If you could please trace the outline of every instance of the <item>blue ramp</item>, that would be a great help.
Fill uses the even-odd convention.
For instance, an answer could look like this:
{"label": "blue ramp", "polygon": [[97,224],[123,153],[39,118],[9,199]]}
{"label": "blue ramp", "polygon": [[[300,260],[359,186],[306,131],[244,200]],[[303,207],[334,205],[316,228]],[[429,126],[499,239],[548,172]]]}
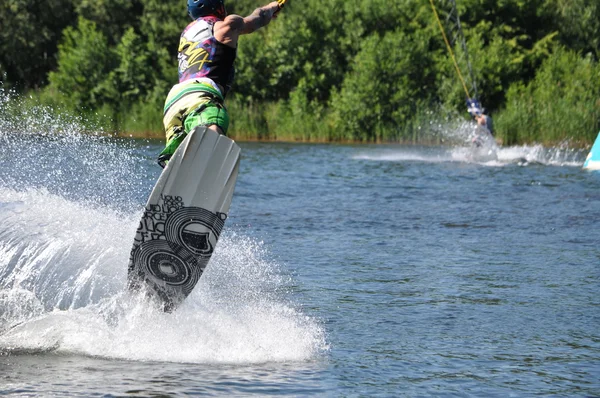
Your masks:
{"label": "blue ramp", "polygon": [[584,169],[593,170],[600,170],[600,132],[583,166]]}

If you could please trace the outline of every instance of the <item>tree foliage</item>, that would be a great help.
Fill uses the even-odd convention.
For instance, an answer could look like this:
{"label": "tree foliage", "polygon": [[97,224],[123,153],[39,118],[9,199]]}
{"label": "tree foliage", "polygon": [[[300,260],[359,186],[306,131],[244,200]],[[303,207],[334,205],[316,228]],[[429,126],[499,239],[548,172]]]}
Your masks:
{"label": "tree foliage", "polygon": [[77,17],[71,0],[49,0],[36,4],[28,0],[0,0],[0,81],[7,86],[16,86],[21,89],[25,89],[42,86],[47,83],[47,72],[56,68],[56,60],[57,46],[64,28],[70,25],[76,24]]}
{"label": "tree foliage", "polygon": [[[313,137],[315,129],[328,138],[370,141],[401,139],[420,111],[441,104],[444,111],[464,114],[465,93],[436,24],[429,2],[418,0],[302,0],[290,0],[279,17],[266,28],[240,39],[236,77],[230,98],[240,120],[251,121],[253,128],[234,121],[234,134],[249,129],[261,136],[280,136],[284,128],[303,137]],[[159,114],[168,89],[177,82],[177,47],[181,31],[190,22],[184,2],[173,0],[47,0],[42,8],[24,0],[0,0],[0,78],[4,86],[26,89],[44,87],[47,92],[64,94],[61,101],[73,108],[112,109],[118,124],[130,126],[127,117],[144,109]],[[520,116],[513,114],[525,99],[539,109],[549,106],[544,101],[560,102],[566,114],[575,104],[586,111],[569,129],[556,121],[546,137],[553,140],[598,126],[593,104],[598,95],[593,78],[600,55],[600,3],[596,0],[456,0],[480,97],[486,107],[499,116],[498,129],[510,143],[521,138],[511,136],[509,128]],[[247,15],[267,1],[256,0],[225,1],[229,12]],[[539,130],[549,128],[539,121],[545,114],[534,112],[527,116]],[[435,0],[434,4],[443,15],[448,0]],[[550,67],[552,63],[560,65],[565,76]],[[160,124],[143,128],[161,130]],[[583,87],[586,95],[574,96]],[[455,47],[457,56],[461,56],[462,49]]]}
{"label": "tree foliage", "polygon": [[80,17],[76,28],[72,27],[65,28],[63,40],[59,47],[59,65],[57,70],[49,73],[50,86],[63,95],[64,101],[72,107],[93,109],[101,107],[105,102],[111,100],[110,93],[105,90],[105,82],[112,70],[119,64],[114,50],[108,45],[108,41],[104,34],[97,29],[95,23]]}
{"label": "tree foliage", "polygon": [[578,132],[577,138],[585,142],[593,142],[600,125],[600,65],[590,57],[582,57],[574,51],[558,45],[551,55],[544,61],[534,79],[526,84],[520,83],[512,86],[508,92],[506,110],[497,121],[505,135],[504,141],[511,145],[518,141],[515,132],[525,126],[531,133],[526,137],[528,142],[538,142],[543,139],[558,142],[568,137],[573,137],[572,132]]}
{"label": "tree foliage", "polygon": [[[431,99],[423,94],[435,92],[433,87],[426,89],[422,84],[433,80],[434,73],[426,39],[417,35],[409,36],[400,31],[387,32],[382,38],[377,32],[362,41],[362,47],[353,60],[351,70],[346,76],[339,92],[335,93],[332,100],[332,107],[337,116],[338,126],[347,133],[345,138],[356,138],[363,140],[388,138],[385,132],[394,130],[399,126],[405,125],[416,111],[419,103]],[[364,133],[375,131],[376,137],[371,137]],[[365,135],[356,136],[357,131]]]}

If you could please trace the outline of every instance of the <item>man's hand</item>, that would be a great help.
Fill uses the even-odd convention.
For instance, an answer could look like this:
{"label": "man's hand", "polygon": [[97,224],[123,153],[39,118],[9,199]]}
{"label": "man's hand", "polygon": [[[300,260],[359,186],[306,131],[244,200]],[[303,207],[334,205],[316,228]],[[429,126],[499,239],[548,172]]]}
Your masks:
{"label": "man's hand", "polygon": [[277,0],[278,5],[278,9],[274,12],[273,17],[273,18],[277,18],[277,14],[282,10],[287,0]]}

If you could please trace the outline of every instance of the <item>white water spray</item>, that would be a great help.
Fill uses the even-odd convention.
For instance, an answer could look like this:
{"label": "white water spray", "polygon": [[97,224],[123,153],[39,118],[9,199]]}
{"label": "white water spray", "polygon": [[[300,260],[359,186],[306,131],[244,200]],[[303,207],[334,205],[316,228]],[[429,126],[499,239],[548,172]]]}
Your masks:
{"label": "white water spray", "polygon": [[[327,349],[324,331],[317,320],[305,315],[289,298],[290,279],[282,271],[281,267],[268,258],[268,252],[259,242],[225,229],[210,264],[193,292],[175,313],[165,314],[141,297],[130,294],[126,288],[127,268],[129,253],[143,204],[159,172],[147,164],[151,159],[131,143],[83,133],[76,123],[63,123],[54,119],[45,109],[35,109],[30,115],[33,122],[15,125],[13,121],[0,117],[0,138],[3,148],[0,173],[0,247],[0,353],[47,352],[71,353],[123,359],[207,363],[259,363],[271,361],[297,361],[310,360]],[[22,125],[30,125],[26,133],[22,129]]]}
{"label": "white water spray", "polygon": [[471,144],[475,130],[475,125],[471,122],[462,121],[453,123],[440,123],[430,126],[431,134],[439,138],[442,144],[437,147],[421,147],[399,146],[395,148],[380,148],[365,150],[354,156],[355,159],[398,162],[409,161],[417,161],[433,163],[446,162],[472,163],[492,167],[503,167],[509,165],[516,165],[523,166],[538,165],[581,168],[585,160],[586,152],[578,149],[572,148],[566,143],[554,148],[548,148],[541,145],[529,145],[493,148],[497,157],[492,160],[482,157],[474,156],[474,150]]}

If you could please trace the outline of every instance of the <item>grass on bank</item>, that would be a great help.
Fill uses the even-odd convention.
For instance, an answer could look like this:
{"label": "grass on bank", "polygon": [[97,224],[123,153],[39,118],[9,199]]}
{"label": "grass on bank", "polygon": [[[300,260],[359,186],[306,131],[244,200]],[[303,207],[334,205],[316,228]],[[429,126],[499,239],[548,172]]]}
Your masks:
{"label": "grass on bank", "polygon": [[[592,146],[600,127],[600,64],[589,57],[583,57],[575,52],[559,48],[541,65],[534,78],[529,83],[515,82],[506,91],[505,107],[493,114],[497,138],[505,145],[540,144],[547,146],[554,146],[568,142],[571,147],[587,147]],[[353,128],[341,115],[348,114],[347,110],[339,111],[335,103],[327,104],[307,100],[304,94],[292,92],[287,100],[265,103],[245,100],[234,95],[228,97],[226,102],[231,118],[229,136],[239,141],[254,140],[300,142],[389,142],[430,144],[440,142],[438,127],[451,120],[468,119],[467,113],[449,112],[423,104],[412,106],[415,110],[408,119],[369,107],[367,113],[353,102],[349,105],[359,110],[374,122],[365,124],[370,128]],[[17,127],[22,120],[36,120],[32,123],[47,123],[46,113],[53,113],[58,121],[78,120],[84,130],[122,136],[164,139],[162,123],[163,98],[152,101],[141,101],[128,106],[112,107],[105,105],[102,109],[92,110],[74,109],[68,106],[68,97],[46,89],[19,96],[1,91],[0,113],[3,123],[11,122]],[[26,117],[37,113],[39,118]]]}
{"label": "grass on bank", "polygon": [[[435,111],[423,110],[403,128],[390,129],[386,132],[366,132],[361,136],[350,136],[336,128],[335,116],[328,109],[320,108],[303,111],[293,107],[289,102],[265,103],[248,103],[235,98],[229,98],[227,103],[231,118],[229,136],[239,141],[331,142],[376,143],[390,142],[426,144],[440,144],[442,129],[451,120],[461,120],[461,115],[442,116],[440,109]],[[509,101],[506,109],[493,115],[498,138],[504,145],[539,144],[554,146],[568,141],[571,146],[586,148],[592,145],[600,128],[600,98],[594,98],[590,93],[562,93],[559,85],[549,88],[533,84],[529,86],[515,85],[508,93]],[[24,119],[28,121],[28,128],[44,131],[43,123],[66,124],[76,123],[85,131],[123,137],[164,139],[162,124],[162,104],[143,103],[134,105],[130,110],[115,114],[108,108],[95,111],[75,111],[54,102],[43,101],[34,93],[28,96],[14,96],[9,100],[3,100],[0,112],[4,124],[19,126]],[[542,94],[556,98],[538,105],[533,98]]]}

